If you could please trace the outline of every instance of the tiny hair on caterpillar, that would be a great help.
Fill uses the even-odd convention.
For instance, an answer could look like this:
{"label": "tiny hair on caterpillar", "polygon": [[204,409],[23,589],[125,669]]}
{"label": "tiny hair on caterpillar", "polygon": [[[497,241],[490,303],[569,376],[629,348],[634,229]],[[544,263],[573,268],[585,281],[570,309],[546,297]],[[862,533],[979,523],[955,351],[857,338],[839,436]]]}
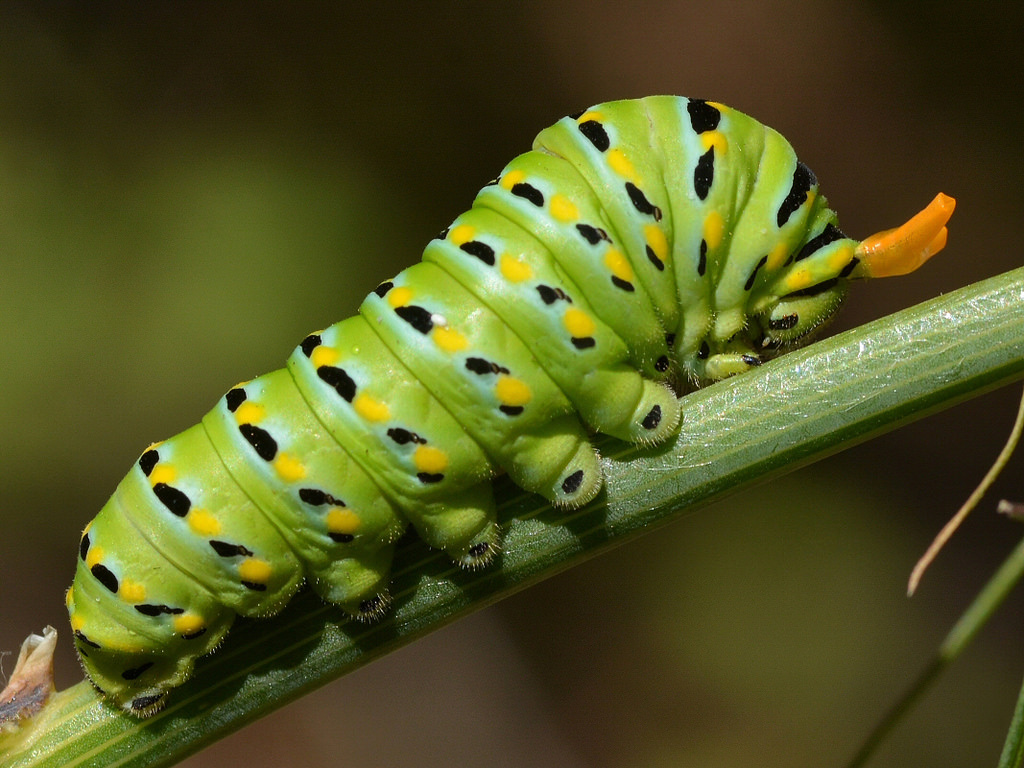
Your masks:
{"label": "tiny hair on caterpillar", "polygon": [[275,615],[304,583],[351,618],[372,622],[387,612],[389,576],[395,543],[408,529],[467,569],[487,567],[501,546],[491,480],[498,473],[565,509],[593,500],[604,482],[591,435],[599,432],[637,445],[659,445],[677,434],[682,413],[677,392],[740,374],[808,341],[837,311],[852,280],[908,274],[944,247],[954,200],[943,193],[903,225],[857,241],[842,234],[813,174],[779,133],[736,110],[705,100],[659,96],[600,104],[554,123],[480,191],[471,206],[427,245],[421,261],[382,283],[363,300],[356,315],[304,338],[281,369],[232,387],[199,424],[146,449],[81,537],[75,578],[66,598],[77,650],[89,680],[116,704],[135,716],[149,717],[223,639],[235,617]]}

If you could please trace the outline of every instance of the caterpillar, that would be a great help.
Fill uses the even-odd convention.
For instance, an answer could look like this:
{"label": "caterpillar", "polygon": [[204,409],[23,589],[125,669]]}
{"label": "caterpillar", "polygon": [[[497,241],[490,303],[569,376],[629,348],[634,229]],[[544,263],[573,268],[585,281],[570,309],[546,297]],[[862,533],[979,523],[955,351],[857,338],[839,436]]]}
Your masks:
{"label": "caterpillar", "polygon": [[941,194],[903,226],[857,241],[842,234],[814,175],[780,134],[736,110],[705,100],[660,96],[601,104],[551,125],[476,196],[471,207],[426,246],[423,259],[372,290],[352,317],[306,337],[288,358],[286,367],[232,387],[198,425],[147,448],[81,537],[76,573],[66,601],[77,650],[89,680],[133,716],[150,716],[191,673],[195,660],[220,644],[235,616],[269,616],[282,609],[303,582],[355,620],[373,621],[387,611],[389,571],[395,543],[408,527],[468,570],[487,566],[501,545],[490,481],[498,471],[559,507],[577,507],[595,498],[603,478],[590,436],[595,431],[637,444],[655,445],[675,435],[681,418],[677,391],[742,373],[807,340],[837,311],[852,280],[910,273],[944,247],[954,199]]}

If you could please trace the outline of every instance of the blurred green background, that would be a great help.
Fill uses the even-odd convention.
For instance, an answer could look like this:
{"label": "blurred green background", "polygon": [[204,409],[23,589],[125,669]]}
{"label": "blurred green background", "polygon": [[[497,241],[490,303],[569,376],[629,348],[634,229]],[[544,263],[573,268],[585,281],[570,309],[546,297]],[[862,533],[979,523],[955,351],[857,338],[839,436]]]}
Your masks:
{"label": "blurred green background", "polygon": [[[194,424],[230,385],[279,366],[303,335],[352,313],[370,288],[406,265],[543,126],[597,101],[662,93],[707,97],[735,106],[783,132],[815,171],[848,233],[861,236],[900,223],[941,189],[959,199],[948,249],[919,275],[858,287],[838,326],[848,327],[1020,265],[1022,3],[756,1],[561,3],[248,4],[4,3],[0,10],[0,649],[14,653],[25,635],[50,623],[64,633],[56,674],[62,687],[79,679],[61,598],[73,572],[78,535],[146,444]],[[997,497],[1024,498],[1018,455],[988,500],[940,559],[912,602],[903,597],[908,571],[931,538],[984,473],[1011,426],[1018,390],[998,391],[700,512],[469,618],[316,693],[190,759],[185,765],[420,766],[838,766],[929,657],[947,628],[1023,531],[992,513]],[[994,766],[1024,669],[1024,600],[1018,595],[887,745],[873,766]]]}

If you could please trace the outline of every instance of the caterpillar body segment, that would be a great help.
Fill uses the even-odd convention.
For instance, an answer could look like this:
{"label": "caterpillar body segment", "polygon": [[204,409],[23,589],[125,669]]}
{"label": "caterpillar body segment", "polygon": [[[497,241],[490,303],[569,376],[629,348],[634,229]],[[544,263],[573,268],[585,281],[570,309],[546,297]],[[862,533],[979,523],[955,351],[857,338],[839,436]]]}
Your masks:
{"label": "caterpillar body segment", "polygon": [[673,388],[701,385],[745,371],[805,340],[837,311],[852,279],[911,272],[944,246],[953,200],[943,195],[903,226],[857,242],[843,235],[812,174],[780,134],[735,110],[708,101],[664,96],[597,105],[541,131],[532,150],[514,159],[426,249],[422,261],[376,287],[353,316],[302,340],[283,368],[232,388],[197,426],[147,449],[82,536],[75,580],[66,597],[77,648],[89,678],[120,707],[142,717],[157,711],[171,690],[189,677],[196,659],[218,646],[236,615],[263,616],[278,612],[303,582],[355,619],[372,620],[386,612],[392,549],[408,527],[467,569],[488,565],[501,546],[490,479],[499,472],[563,508],[587,503],[604,482],[590,434],[600,432],[638,444],[658,444],[677,434],[681,408]]}

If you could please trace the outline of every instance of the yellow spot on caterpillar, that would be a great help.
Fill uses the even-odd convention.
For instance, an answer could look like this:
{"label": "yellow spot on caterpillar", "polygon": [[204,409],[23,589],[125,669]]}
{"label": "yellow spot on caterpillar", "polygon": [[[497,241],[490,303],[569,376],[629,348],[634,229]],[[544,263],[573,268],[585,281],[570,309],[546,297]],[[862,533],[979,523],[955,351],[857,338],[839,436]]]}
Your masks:
{"label": "yellow spot on caterpillar", "polygon": [[721,215],[716,211],[712,211],[706,218],[704,222],[703,233],[703,237],[710,250],[718,249],[722,241],[724,233],[724,221]]}
{"label": "yellow spot on caterpillar", "polygon": [[590,121],[595,121],[600,122],[604,120],[603,115],[598,111],[592,110],[586,112],[580,116],[577,120],[578,123],[582,123]]}
{"label": "yellow spot on caterpillar", "polygon": [[504,252],[500,258],[500,270],[503,277],[510,282],[517,283],[530,279],[533,275],[531,267],[523,261]]}
{"label": "yellow spot on caterpillar", "polygon": [[418,471],[435,474],[442,472],[448,467],[448,455],[443,451],[430,445],[419,445],[416,450],[413,457],[414,463]]}
{"label": "yellow spot on caterpillar", "polygon": [[149,480],[152,486],[160,483],[169,484],[173,482],[176,476],[176,472],[171,465],[163,463],[158,463],[151,471],[149,475]]}
{"label": "yellow spot on caterpillar", "polygon": [[472,225],[462,224],[451,229],[447,238],[456,246],[460,246],[467,242],[471,241],[475,235],[475,229]]}
{"label": "yellow spot on caterpillar", "polygon": [[431,332],[431,336],[437,346],[447,353],[454,353],[466,349],[469,345],[468,340],[458,331],[453,328],[444,326],[435,326]]}
{"label": "yellow spot on caterpillar", "polygon": [[606,154],[609,165],[617,174],[631,181],[635,184],[639,184],[638,177],[634,166],[621,149],[617,148],[612,148]]}
{"label": "yellow spot on caterpillar", "polygon": [[703,148],[706,151],[714,146],[717,155],[725,154],[728,147],[728,141],[725,135],[719,131],[707,131],[701,134],[700,137]]}
{"label": "yellow spot on caterpillar", "polygon": [[190,529],[198,535],[205,536],[212,536],[221,533],[221,525],[218,519],[205,509],[199,508],[193,508],[188,513],[186,519]]}
{"label": "yellow spot on caterpillar", "polygon": [[265,418],[266,414],[265,408],[261,405],[250,400],[246,400],[238,406],[234,413],[237,424],[258,424]]}
{"label": "yellow spot on caterpillar", "polygon": [[589,337],[595,332],[596,328],[595,324],[591,317],[585,312],[575,307],[571,307],[565,311],[563,318],[563,322],[566,328],[574,338],[578,338]]}
{"label": "yellow spot on caterpillar", "polygon": [[82,629],[85,625],[85,621],[83,617],[79,614],[75,614],[70,617],[70,621],[71,627],[73,631],[78,631]]}
{"label": "yellow spot on caterpillar", "polygon": [[91,569],[94,566],[102,562],[105,553],[102,547],[95,545],[90,547],[86,556],[86,566]]}
{"label": "yellow spot on caterpillar", "polygon": [[607,268],[611,271],[612,275],[626,282],[633,282],[634,276],[630,263],[621,252],[613,248],[609,248],[606,253],[604,258],[604,262]]}
{"label": "yellow spot on caterpillar", "polygon": [[353,408],[360,417],[368,421],[375,422],[379,422],[387,420],[391,417],[387,405],[372,398],[363,393],[358,393],[353,402]]}
{"label": "yellow spot on caterpillar", "polygon": [[668,260],[669,252],[667,239],[662,229],[656,224],[649,224],[644,227],[644,232],[646,243],[654,253],[656,257],[664,263]]}
{"label": "yellow spot on caterpillar", "polygon": [[279,477],[286,482],[293,483],[298,481],[306,476],[306,468],[299,460],[290,454],[285,452],[280,452],[273,461],[274,468]]}
{"label": "yellow spot on caterpillar", "polygon": [[411,289],[407,287],[402,286],[394,288],[387,293],[386,297],[392,308],[399,308],[407,305],[412,299],[413,293]]}
{"label": "yellow spot on caterpillar", "polygon": [[70,609],[73,604],[74,600],[73,595],[73,587],[69,587],[65,595],[65,603],[67,608]]}
{"label": "yellow spot on caterpillar", "polygon": [[515,185],[524,181],[526,177],[526,173],[519,169],[510,171],[503,176],[500,181],[500,186],[509,192]]}
{"label": "yellow spot on caterpillar", "polygon": [[139,654],[143,652],[143,648],[136,643],[125,641],[121,641],[113,639],[108,639],[104,644],[105,650],[126,654]]}
{"label": "yellow spot on caterpillar", "polygon": [[846,245],[837,249],[827,257],[827,269],[831,274],[838,275],[846,266],[854,256],[854,246]]}
{"label": "yellow spot on caterpillar", "polygon": [[126,578],[121,580],[119,587],[118,593],[122,600],[131,603],[141,603],[146,597],[146,587],[141,583]]}
{"label": "yellow spot on caterpillar", "polygon": [[550,204],[550,210],[552,217],[561,222],[569,222],[577,220],[579,216],[578,210],[576,206],[569,198],[562,194],[557,193],[552,196]]}
{"label": "yellow spot on caterpillar", "polygon": [[325,366],[332,366],[337,362],[340,356],[338,350],[328,346],[320,345],[315,348],[310,356],[310,360],[315,369]]}
{"label": "yellow spot on caterpillar", "polygon": [[732,110],[727,106],[718,102],[708,101],[707,104],[715,108],[720,112],[725,113]]}
{"label": "yellow spot on caterpillar", "polygon": [[360,527],[360,522],[359,518],[355,513],[348,509],[334,507],[327,513],[326,520],[327,528],[329,533],[351,535],[357,532]]}
{"label": "yellow spot on caterpillar", "polygon": [[192,635],[204,628],[205,624],[202,617],[194,613],[185,613],[173,617],[173,625],[175,633],[182,635]]}
{"label": "yellow spot on caterpillar", "polygon": [[790,252],[790,248],[788,243],[780,241],[773,248],[768,255],[766,266],[766,271],[771,272],[780,268],[785,262]]}
{"label": "yellow spot on caterpillar", "polygon": [[813,284],[813,278],[811,272],[806,268],[799,268],[788,275],[784,283],[786,293],[805,289],[809,287]]}
{"label": "yellow spot on caterpillar", "polygon": [[495,387],[495,392],[497,397],[502,404],[508,406],[522,406],[528,403],[532,398],[532,393],[528,385],[521,380],[505,375],[499,377]]}
{"label": "yellow spot on caterpillar", "polygon": [[239,575],[242,581],[251,583],[266,584],[270,579],[272,572],[270,564],[263,560],[253,557],[244,559],[239,565],[238,568]]}

